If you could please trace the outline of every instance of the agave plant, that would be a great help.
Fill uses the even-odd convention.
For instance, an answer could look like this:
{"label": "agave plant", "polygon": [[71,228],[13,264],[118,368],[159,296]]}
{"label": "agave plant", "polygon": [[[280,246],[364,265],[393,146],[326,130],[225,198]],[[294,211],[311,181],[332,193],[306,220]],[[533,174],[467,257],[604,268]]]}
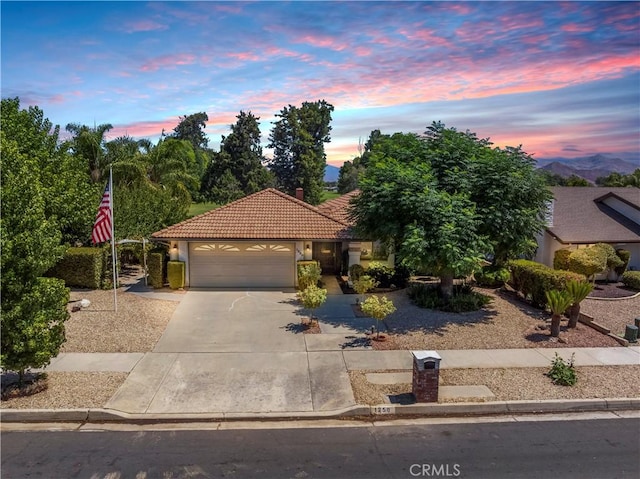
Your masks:
{"label": "agave plant", "polygon": [[566,292],[572,297],[572,303],[570,307],[569,314],[568,328],[576,328],[580,313],[580,303],[590,294],[593,289],[593,284],[588,282],[572,280],[567,282],[566,287]]}
{"label": "agave plant", "polygon": [[551,326],[551,337],[558,337],[560,332],[561,315],[571,306],[573,299],[567,291],[550,290],[545,292],[547,301],[552,313]]}

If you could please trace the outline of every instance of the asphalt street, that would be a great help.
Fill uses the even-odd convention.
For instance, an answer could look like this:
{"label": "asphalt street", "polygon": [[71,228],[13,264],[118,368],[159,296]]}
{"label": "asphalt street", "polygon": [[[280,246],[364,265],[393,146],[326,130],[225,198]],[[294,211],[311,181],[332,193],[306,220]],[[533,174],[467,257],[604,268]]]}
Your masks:
{"label": "asphalt street", "polygon": [[613,419],[487,422],[405,425],[384,424],[355,426],[264,429],[265,425],[255,425],[261,429],[211,430],[153,430],[137,429],[120,431],[89,429],[62,431],[6,431],[2,433],[1,469],[3,478],[81,478],[104,479],[135,478],[380,478],[442,477],[480,478],[637,478],[640,465],[640,418],[619,418]]}

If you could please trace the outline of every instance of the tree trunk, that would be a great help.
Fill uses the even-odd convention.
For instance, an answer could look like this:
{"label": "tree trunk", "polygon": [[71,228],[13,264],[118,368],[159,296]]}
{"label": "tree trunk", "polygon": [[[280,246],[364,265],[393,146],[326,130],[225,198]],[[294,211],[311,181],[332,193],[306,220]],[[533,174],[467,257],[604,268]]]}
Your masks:
{"label": "tree trunk", "polygon": [[453,273],[444,273],[440,275],[440,291],[444,299],[448,302],[453,295]]}
{"label": "tree trunk", "polygon": [[580,313],[580,303],[576,303],[572,305],[571,306],[569,310],[569,315],[568,328],[576,328],[577,326],[578,321]]}
{"label": "tree trunk", "polygon": [[551,320],[551,336],[554,337],[558,337],[560,332],[561,316],[556,314],[553,314]]}

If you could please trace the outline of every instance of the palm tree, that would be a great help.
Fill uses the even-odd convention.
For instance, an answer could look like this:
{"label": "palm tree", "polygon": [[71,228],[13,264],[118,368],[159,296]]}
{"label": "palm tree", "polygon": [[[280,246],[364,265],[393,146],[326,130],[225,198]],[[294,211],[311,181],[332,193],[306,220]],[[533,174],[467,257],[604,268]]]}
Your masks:
{"label": "palm tree", "polygon": [[551,337],[558,337],[560,332],[561,315],[572,305],[573,299],[570,294],[566,291],[551,290],[545,292],[546,298],[552,314],[551,325]]}
{"label": "palm tree", "polygon": [[593,284],[586,282],[573,280],[566,283],[566,292],[571,296],[572,302],[569,312],[568,328],[576,328],[580,313],[580,303],[590,294],[593,289]]}
{"label": "palm tree", "polygon": [[67,142],[67,146],[73,151],[74,155],[84,158],[88,162],[88,166],[91,177],[92,183],[98,183],[102,181],[106,178],[106,174],[109,164],[106,160],[104,145],[104,138],[106,133],[114,127],[110,124],[102,124],[91,128],[85,125],[81,125],[76,123],[70,123],[66,125],[66,131],[72,134],[71,140]]}

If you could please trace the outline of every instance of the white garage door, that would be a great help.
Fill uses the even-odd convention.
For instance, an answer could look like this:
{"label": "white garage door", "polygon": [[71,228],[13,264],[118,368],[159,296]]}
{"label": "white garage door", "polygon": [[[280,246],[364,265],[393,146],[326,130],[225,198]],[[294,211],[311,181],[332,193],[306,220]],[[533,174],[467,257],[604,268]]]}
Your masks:
{"label": "white garage door", "polygon": [[257,242],[208,242],[206,243],[189,243],[189,252],[190,287],[294,287],[295,255],[295,243]]}

